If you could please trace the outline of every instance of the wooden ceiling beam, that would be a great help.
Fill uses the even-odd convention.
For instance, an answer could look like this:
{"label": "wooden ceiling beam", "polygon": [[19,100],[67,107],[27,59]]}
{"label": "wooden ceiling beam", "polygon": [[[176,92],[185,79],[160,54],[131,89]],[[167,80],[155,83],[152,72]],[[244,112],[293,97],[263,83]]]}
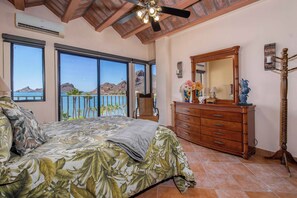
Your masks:
{"label": "wooden ceiling beam", "polygon": [[[130,37],[146,29],[151,27],[150,23],[146,24],[143,24],[135,29],[123,35],[122,34],[122,38],[124,38],[125,39]],[[189,0],[185,1],[182,1],[175,5],[174,8],[180,9],[184,9],[196,3],[201,0]],[[161,16],[159,21],[161,21],[171,16],[167,14],[162,14],[162,16]]]}
{"label": "wooden ceiling beam", "polygon": [[127,2],[123,4],[121,8],[114,13],[102,23],[95,28],[96,30],[96,31],[100,32],[104,30],[104,29],[108,27],[117,21],[124,15],[130,11],[135,5],[131,3]]}
{"label": "wooden ceiling beam", "polygon": [[14,5],[16,9],[24,11],[25,9],[25,0],[13,0]]}
{"label": "wooden ceiling beam", "polygon": [[153,37],[149,39],[144,41],[142,39],[142,43],[144,44],[148,44],[151,43],[160,38],[165,36],[169,36],[173,34],[191,27],[201,23],[205,22],[214,18],[222,15],[227,13],[245,6],[253,3],[258,1],[260,0],[242,0],[238,2],[233,4],[228,7],[224,8],[213,13],[202,17],[181,27],[165,33]]}
{"label": "wooden ceiling beam", "polygon": [[79,7],[81,1],[79,0],[70,0],[66,10],[62,18],[61,17],[62,22],[68,23],[72,18],[74,16],[75,12]]}

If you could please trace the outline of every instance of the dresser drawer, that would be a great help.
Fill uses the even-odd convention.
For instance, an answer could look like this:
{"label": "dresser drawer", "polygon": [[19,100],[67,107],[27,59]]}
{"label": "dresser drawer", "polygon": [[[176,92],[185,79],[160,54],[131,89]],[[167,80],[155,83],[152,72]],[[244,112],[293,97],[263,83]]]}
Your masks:
{"label": "dresser drawer", "polygon": [[226,130],[237,131],[241,132],[242,130],[242,123],[235,122],[231,122],[219,120],[215,120],[211,119],[201,118],[201,125],[204,126],[209,127],[222,129]]}
{"label": "dresser drawer", "polygon": [[199,132],[200,134],[200,125],[191,124],[183,121],[177,120],[176,121],[176,127],[178,127],[191,131],[195,132]]}
{"label": "dresser drawer", "polygon": [[195,143],[199,143],[200,141],[200,133],[196,132],[198,133],[194,133],[185,129],[178,127],[177,126],[176,132],[177,136],[190,141]]}
{"label": "dresser drawer", "polygon": [[221,138],[235,141],[242,142],[242,133],[238,132],[230,131],[221,129],[205,127],[201,127],[201,134],[206,135],[212,136],[216,138]]}
{"label": "dresser drawer", "polygon": [[192,115],[198,117],[200,117],[200,111],[199,109],[191,108],[181,107],[177,106],[176,108],[176,112],[179,113],[188,115]]}
{"label": "dresser drawer", "polygon": [[200,117],[191,116],[183,114],[178,114],[180,113],[176,114],[176,119],[178,119],[178,120],[193,124],[197,125],[198,127],[200,124]]}
{"label": "dresser drawer", "polygon": [[204,110],[203,110],[201,110],[201,117],[206,118],[214,119],[219,120],[223,120],[235,122],[242,122],[242,114],[240,113],[227,112],[221,111]]}
{"label": "dresser drawer", "polygon": [[201,141],[207,143],[207,144],[215,146],[217,148],[226,149],[231,150],[235,152],[242,152],[242,143],[237,142],[223,139],[212,137],[213,136],[203,135],[201,133]]}

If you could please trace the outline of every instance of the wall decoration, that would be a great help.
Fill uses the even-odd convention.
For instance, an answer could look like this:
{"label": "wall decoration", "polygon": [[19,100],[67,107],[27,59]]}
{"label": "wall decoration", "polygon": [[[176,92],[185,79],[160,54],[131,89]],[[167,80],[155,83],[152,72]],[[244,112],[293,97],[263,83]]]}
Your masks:
{"label": "wall decoration", "polygon": [[183,66],[181,61],[177,63],[177,67],[176,74],[178,78],[182,78],[183,76]]}
{"label": "wall decoration", "polygon": [[274,70],[276,67],[275,61],[274,59],[276,55],[276,43],[272,43],[270,44],[266,44],[264,47],[264,67],[265,71],[270,70]]}

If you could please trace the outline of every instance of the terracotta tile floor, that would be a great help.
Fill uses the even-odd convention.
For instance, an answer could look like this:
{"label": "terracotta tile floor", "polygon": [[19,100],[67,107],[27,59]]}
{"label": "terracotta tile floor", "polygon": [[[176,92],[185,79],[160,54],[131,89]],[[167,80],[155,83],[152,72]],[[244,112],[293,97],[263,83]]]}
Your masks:
{"label": "terracotta tile floor", "polygon": [[137,198],[180,198],[178,197],[224,198],[297,198],[297,165],[289,165],[293,176],[289,177],[285,166],[281,165],[278,160],[267,160],[260,156],[252,156],[249,160],[245,160],[239,157],[219,152],[196,145],[181,139],[179,139],[187,156],[190,166],[194,173],[197,183],[195,188],[190,188],[186,193],[181,194],[176,187],[172,179],[162,183],[138,195]]}

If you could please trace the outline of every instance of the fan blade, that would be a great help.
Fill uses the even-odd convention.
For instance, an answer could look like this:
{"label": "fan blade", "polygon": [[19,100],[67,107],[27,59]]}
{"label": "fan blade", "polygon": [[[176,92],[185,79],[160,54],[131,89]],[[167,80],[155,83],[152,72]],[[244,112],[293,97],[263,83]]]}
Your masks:
{"label": "fan blade", "polygon": [[168,7],[164,6],[161,6],[161,10],[162,9],[160,12],[168,14],[177,16],[185,18],[188,18],[190,15],[191,14],[190,11],[184,10],[173,8]]}
{"label": "fan blade", "polygon": [[126,23],[128,21],[134,17],[135,15],[136,17],[136,13],[134,12],[125,16],[119,20],[118,19],[117,23],[122,24]]}
{"label": "fan blade", "polygon": [[159,22],[154,20],[155,19],[151,18],[151,25],[155,33],[156,32],[161,31],[161,28]]}
{"label": "fan blade", "polygon": [[145,4],[144,4],[138,0],[124,0],[126,1],[139,6],[144,7],[145,7]]}

